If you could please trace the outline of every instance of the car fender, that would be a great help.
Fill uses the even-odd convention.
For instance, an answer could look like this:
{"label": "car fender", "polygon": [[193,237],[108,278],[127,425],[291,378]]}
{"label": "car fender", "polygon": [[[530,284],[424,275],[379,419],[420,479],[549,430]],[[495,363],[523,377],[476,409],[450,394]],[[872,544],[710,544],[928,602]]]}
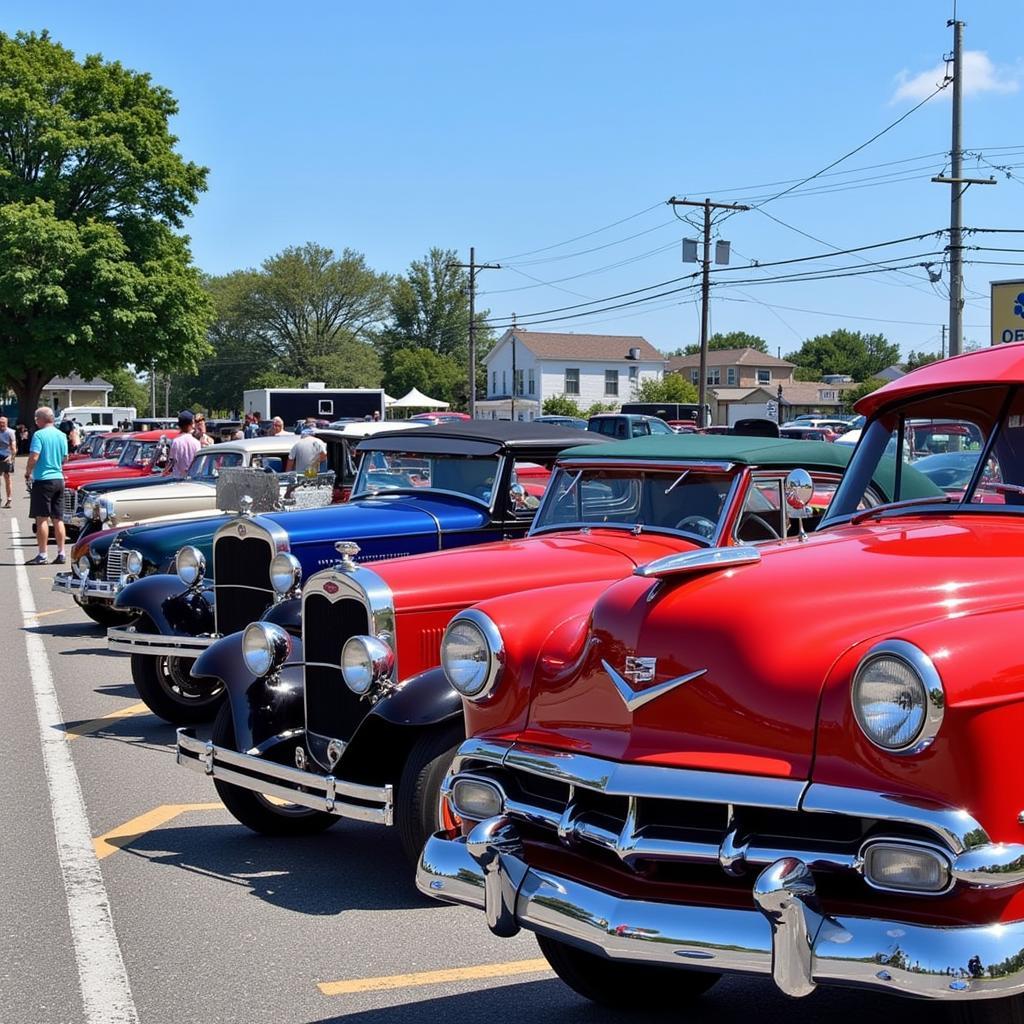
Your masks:
{"label": "car fender", "polygon": [[224,685],[233,720],[237,751],[264,754],[275,746],[282,735],[304,728],[303,671],[301,666],[302,654],[301,640],[295,640],[288,661],[275,676],[254,677],[247,669],[242,656],[242,633],[238,632],[217,640],[203,651],[192,667],[192,677],[217,679]]}
{"label": "car fender", "polygon": [[115,596],[114,608],[137,611],[152,623],[154,630],[162,635],[181,635],[196,636],[212,633],[214,629],[212,589],[197,590],[189,588],[172,574],[156,573],[131,582]]}
{"label": "car fender", "polygon": [[301,598],[287,598],[271,606],[265,613],[262,620],[277,625],[286,630],[295,637],[301,637],[301,621],[302,603]]}

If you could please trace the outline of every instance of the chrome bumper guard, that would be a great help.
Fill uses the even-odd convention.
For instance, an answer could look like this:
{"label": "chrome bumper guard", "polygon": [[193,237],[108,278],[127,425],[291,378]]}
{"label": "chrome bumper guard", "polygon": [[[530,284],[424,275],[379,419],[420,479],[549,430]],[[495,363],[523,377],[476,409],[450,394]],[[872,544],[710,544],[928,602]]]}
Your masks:
{"label": "chrome bumper guard", "polygon": [[177,763],[241,788],[340,817],[389,826],[393,824],[393,787],[390,783],[380,787],[354,783],[266,761],[259,757],[216,746],[210,742],[197,739],[191,728],[178,728],[177,733]]}
{"label": "chrome bumper guard", "polygon": [[806,996],[818,985],[863,986],[905,996],[933,999],[1003,998],[1024,992],[1024,922],[979,926],[940,927],[861,917],[837,918],[825,915],[818,904],[813,873],[799,857],[782,857],[761,872],[753,886],[751,909],[677,905],[623,898],[579,882],[529,867],[523,858],[523,847],[516,826],[503,816],[480,823],[467,838],[452,839],[440,832],[427,841],[417,871],[417,887],[431,897],[484,910],[491,932],[508,937],[524,928],[617,960],[726,973],[771,976],[781,991],[790,996]]}
{"label": "chrome bumper guard", "polygon": [[157,657],[173,657],[196,658],[219,637],[207,635],[201,636],[186,636],[140,633],[133,626],[109,628],[107,632],[108,649],[115,653],[151,655]]}
{"label": "chrome bumper guard", "polygon": [[88,578],[78,578],[71,572],[62,572],[55,575],[52,587],[52,591],[68,594],[81,600],[98,601],[113,601],[125,584],[119,581],[110,581]]}

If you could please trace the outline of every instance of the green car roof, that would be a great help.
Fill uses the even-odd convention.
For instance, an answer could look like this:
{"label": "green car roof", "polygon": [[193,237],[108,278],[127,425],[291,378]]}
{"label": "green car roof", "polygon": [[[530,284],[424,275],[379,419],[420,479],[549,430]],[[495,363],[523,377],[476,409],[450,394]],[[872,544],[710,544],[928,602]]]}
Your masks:
{"label": "green car roof", "polygon": [[[817,441],[729,435],[678,434],[674,435],[654,435],[596,445],[573,447],[562,452],[559,460],[577,463],[587,461],[633,460],[637,459],[675,461],[702,460],[760,467],[808,468],[845,470],[854,449],[850,446]],[[943,495],[943,491],[911,466],[905,464],[902,476],[902,499]],[[890,501],[894,489],[895,459],[883,458],[874,475],[874,480]]]}

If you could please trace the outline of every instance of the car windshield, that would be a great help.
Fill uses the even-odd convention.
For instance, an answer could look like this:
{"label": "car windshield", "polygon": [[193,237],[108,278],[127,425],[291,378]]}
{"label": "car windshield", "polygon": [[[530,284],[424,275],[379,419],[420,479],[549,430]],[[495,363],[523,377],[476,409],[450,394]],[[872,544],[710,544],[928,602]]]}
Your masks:
{"label": "car windshield", "polygon": [[383,491],[415,491],[431,490],[458,494],[490,506],[494,488],[500,469],[500,459],[497,455],[483,457],[399,452],[395,451],[370,451],[362,458],[353,490],[353,497],[373,495]]}
{"label": "car windshield", "polygon": [[150,461],[157,446],[157,442],[148,442],[133,440],[125,443],[118,462],[122,466],[137,467],[146,465]]}
{"label": "car windshield", "polygon": [[828,519],[851,513],[851,502],[864,485],[866,475],[890,463],[891,492],[894,503],[913,501],[916,507],[931,500],[941,509],[948,510],[951,502],[961,510],[995,505],[1006,511],[1008,507],[1024,509],[1024,388],[991,385],[970,388],[909,402],[870,421]]}
{"label": "car windshield", "polygon": [[559,467],[551,481],[531,532],[580,527],[636,529],[687,534],[706,540],[712,539],[718,532],[727,496],[735,476],[725,472],[700,469],[671,469],[646,471],[596,467],[583,470]]}
{"label": "car windshield", "polygon": [[108,459],[115,458],[119,456],[121,452],[127,444],[127,439],[122,437],[107,438],[103,443],[102,450],[102,457]]}
{"label": "car windshield", "polygon": [[197,456],[189,468],[188,476],[192,479],[203,480],[215,480],[218,476],[221,469],[241,466],[244,458],[240,452],[215,452],[211,451]]}

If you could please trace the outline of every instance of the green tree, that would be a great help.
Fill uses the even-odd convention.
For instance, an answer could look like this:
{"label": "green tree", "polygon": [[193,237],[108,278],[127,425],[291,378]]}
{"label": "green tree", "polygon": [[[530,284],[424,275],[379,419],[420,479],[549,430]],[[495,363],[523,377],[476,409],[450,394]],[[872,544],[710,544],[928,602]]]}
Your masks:
{"label": "green tree", "polygon": [[390,394],[397,398],[402,396],[414,387],[433,398],[455,405],[463,405],[466,400],[466,368],[453,358],[439,354],[427,348],[404,348],[393,352],[390,368],[385,379],[385,387]]}
{"label": "green tree", "polygon": [[[899,345],[888,341],[883,334],[867,334],[841,329],[806,340],[798,351],[789,354],[785,357],[806,372],[813,372],[816,376],[810,379],[820,379],[823,374],[847,374],[857,381],[865,381],[885,368],[899,362]],[[801,374],[800,379],[809,379]]]}
{"label": "green tree", "polygon": [[[751,348],[763,353],[768,354],[768,343],[764,338],[742,331],[734,331],[723,333],[715,333],[708,338],[708,351],[732,350],[746,348]],[[685,346],[683,350],[672,353],[678,355],[691,355],[700,353],[700,342]]]}
{"label": "green tree", "polygon": [[636,401],[647,402],[697,403],[699,396],[697,387],[678,373],[665,373],[661,380],[653,379],[644,379],[636,390]]}
{"label": "green tree", "polygon": [[557,415],[575,417],[581,417],[581,411],[575,400],[565,395],[554,395],[544,399],[541,412],[545,415]]}
{"label": "green tree", "polygon": [[148,386],[139,380],[131,370],[123,367],[104,371],[104,376],[113,386],[110,396],[110,404],[116,406],[134,406],[141,415],[155,415],[149,409],[150,395]]}
{"label": "green tree", "polygon": [[130,363],[156,363],[161,370],[190,369],[207,350],[205,335],[211,308],[191,259],[186,238],[177,233],[206,185],[206,169],[181,158],[168,122],[179,110],[171,93],[143,75],[93,55],[81,61],[45,33],[0,34],[0,384],[14,390],[23,413],[37,406],[41,389],[51,376],[76,371],[87,377]]}
{"label": "green tree", "polygon": [[887,381],[881,378],[873,377],[852,387],[844,389],[842,393],[842,402],[847,408],[851,408],[859,399],[885,385]]}
{"label": "green tree", "polygon": [[904,369],[908,372],[912,370],[939,360],[940,356],[934,353],[929,353],[924,351],[918,352],[912,349],[902,364]]}

